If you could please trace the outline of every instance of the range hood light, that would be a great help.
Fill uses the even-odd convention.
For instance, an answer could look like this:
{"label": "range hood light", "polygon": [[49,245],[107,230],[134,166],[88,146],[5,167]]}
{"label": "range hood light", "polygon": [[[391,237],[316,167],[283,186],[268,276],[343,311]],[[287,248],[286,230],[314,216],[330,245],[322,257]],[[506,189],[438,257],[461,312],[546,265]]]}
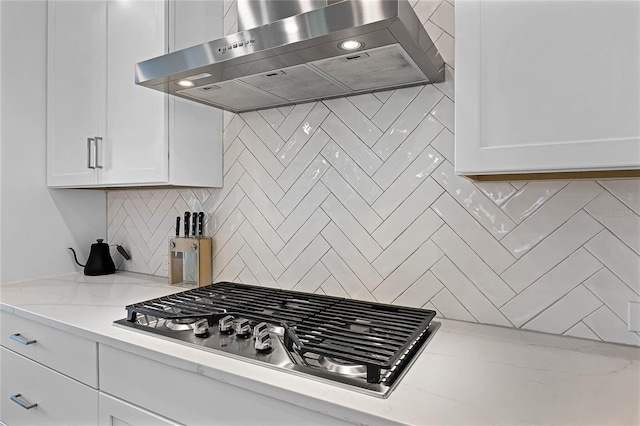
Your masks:
{"label": "range hood light", "polygon": [[194,87],[195,85],[196,84],[189,80],[180,80],[176,83],[180,86],[189,88],[190,87]]}
{"label": "range hood light", "polygon": [[342,42],[338,44],[338,47],[343,50],[352,51],[360,49],[364,47],[364,43],[354,40],[348,40]]}

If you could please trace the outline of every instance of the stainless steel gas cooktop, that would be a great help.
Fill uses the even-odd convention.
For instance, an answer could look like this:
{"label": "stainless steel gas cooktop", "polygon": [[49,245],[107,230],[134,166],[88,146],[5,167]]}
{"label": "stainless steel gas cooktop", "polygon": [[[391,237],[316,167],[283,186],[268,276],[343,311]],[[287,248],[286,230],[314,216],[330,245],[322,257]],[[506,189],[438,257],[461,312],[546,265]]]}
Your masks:
{"label": "stainless steel gas cooktop", "polygon": [[283,370],[380,397],[386,398],[441,325],[433,320],[436,311],[374,303],[228,282],[221,282],[203,287],[127,306],[127,318],[115,322],[114,324],[231,357]]}

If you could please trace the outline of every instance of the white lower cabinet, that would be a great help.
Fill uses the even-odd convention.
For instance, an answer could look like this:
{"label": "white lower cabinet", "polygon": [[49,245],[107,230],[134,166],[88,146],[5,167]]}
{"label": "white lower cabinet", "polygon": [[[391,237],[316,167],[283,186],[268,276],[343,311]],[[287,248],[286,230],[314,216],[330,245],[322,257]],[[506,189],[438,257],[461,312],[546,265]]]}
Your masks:
{"label": "white lower cabinet", "polygon": [[97,425],[98,405],[98,361],[97,342],[3,311],[0,316],[0,422],[9,426],[20,425]]}
{"label": "white lower cabinet", "polygon": [[343,425],[351,424],[330,415],[312,410],[210,378],[196,372],[174,367],[154,360],[92,341],[68,332],[5,312],[0,312],[0,425],[99,425],[103,426],[188,425]]}
{"label": "white lower cabinet", "polygon": [[177,426],[179,424],[121,400],[100,392],[99,397],[99,408],[98,421],[100,426],[122,426],[126,425],[135,426]]}
{"label": "white lower cabinet", "polygon": [[0,344],[10,350],[96,389],[98,388],[97,349],[97,343],[34,321],[5,312],[0,312]]}
{"label": "white lower cabinet", "polygon": [[[196,425],[345,425],[348,423],[333,417],[313,411],[206,377],[108,346],[99,344],[99,355],[100,385],[101,391],[183,424]],[[120,419],[132,424],[144,424],[146,418],[140,416],[140,423],[136,423],[139,413],[131,416],[132,422],[123,417]]]}
{"label": "white lower cabinet", "polygon": [[0,346],[0,369],[2,384],[0,388],[0,405],[1,421],[9,426],[20,425],[91,425],[97,423],[98,403],[98,391],[5,348]]}

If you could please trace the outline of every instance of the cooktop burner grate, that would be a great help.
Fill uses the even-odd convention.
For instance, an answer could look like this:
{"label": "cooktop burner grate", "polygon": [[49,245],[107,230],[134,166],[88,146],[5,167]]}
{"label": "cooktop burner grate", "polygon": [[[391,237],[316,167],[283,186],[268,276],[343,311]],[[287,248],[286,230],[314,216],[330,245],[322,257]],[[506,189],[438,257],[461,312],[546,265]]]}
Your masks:
{"label": "cooktop burner grate", "polygon": [[403,360],[412,356],[421,346],[421,341],[430,336],[426,331],[435,315],[434,311],[395,306],[307,293],[226,282],[221,282],[203,287],[127,306],[127,321],[135,323],[137,314],[172,320],[195,318],[206,318],[211,326],[217,325],[217,320],[227,315],[249,319],[253,326],[261,321],[284,327],[284,344],[289,351],[294,351],[303,357],[327,357],[339,363],[364,366],[368,383],[379,383],[386,380],[392,381],[404,367]]}
{"label": "cooktop burner grate", "polygon": [[301,344],[299,349],[300,353],[312,352],[316,354],[338,359],[344,362],[365,365],[367,369],[367,382],[376,383],[381,380],[381,369],[390,370],[415,347],[436,314],[430,311],[343,299],[314,316],[306,319],[295,327],[295,333]]}
{"label": "cooktop burner grate", "polygon": [[340,299],[326,296],[226,282],[221,282],[203,287],[127,306],[127,319],[134,322],[137,314],[143,314],[168,319],[193,318],[207,318],[212,327],[220,316],[235,315],[259,322],[263,321],[278,324],[286,324],[294,326],[303,320],[317,314]]}

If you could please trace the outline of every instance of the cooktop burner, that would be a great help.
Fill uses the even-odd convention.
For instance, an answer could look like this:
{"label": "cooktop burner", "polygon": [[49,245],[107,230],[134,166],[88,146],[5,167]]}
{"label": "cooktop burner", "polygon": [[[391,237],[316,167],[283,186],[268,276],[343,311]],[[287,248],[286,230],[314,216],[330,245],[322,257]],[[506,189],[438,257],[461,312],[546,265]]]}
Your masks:
{"label": "cooktop burner", "polygon": [[367,369],[365,365],[360,364],[356,364],[333,358],[321,355],[316,358],[318,365],[322,367],[328,371],[348,376],[357,377],[361,377],[366,378]]}
{"label": "cooktop burner", "polygon": [[187,319],[174,319],[165,321],[165,325],[168,329],[176,331],[192,330],[194,327],[194,323],[198,320],[189,318]]}
{"label": "cooktop burner", "polygon": [[227,282],[215,284],[127,306],[127,318],[115,322],[115,324],[203,349],[259,364],[286,370],[382,397],[386,397],[433,335],[441,324],[432,321],[436,311],[397,306]]}

